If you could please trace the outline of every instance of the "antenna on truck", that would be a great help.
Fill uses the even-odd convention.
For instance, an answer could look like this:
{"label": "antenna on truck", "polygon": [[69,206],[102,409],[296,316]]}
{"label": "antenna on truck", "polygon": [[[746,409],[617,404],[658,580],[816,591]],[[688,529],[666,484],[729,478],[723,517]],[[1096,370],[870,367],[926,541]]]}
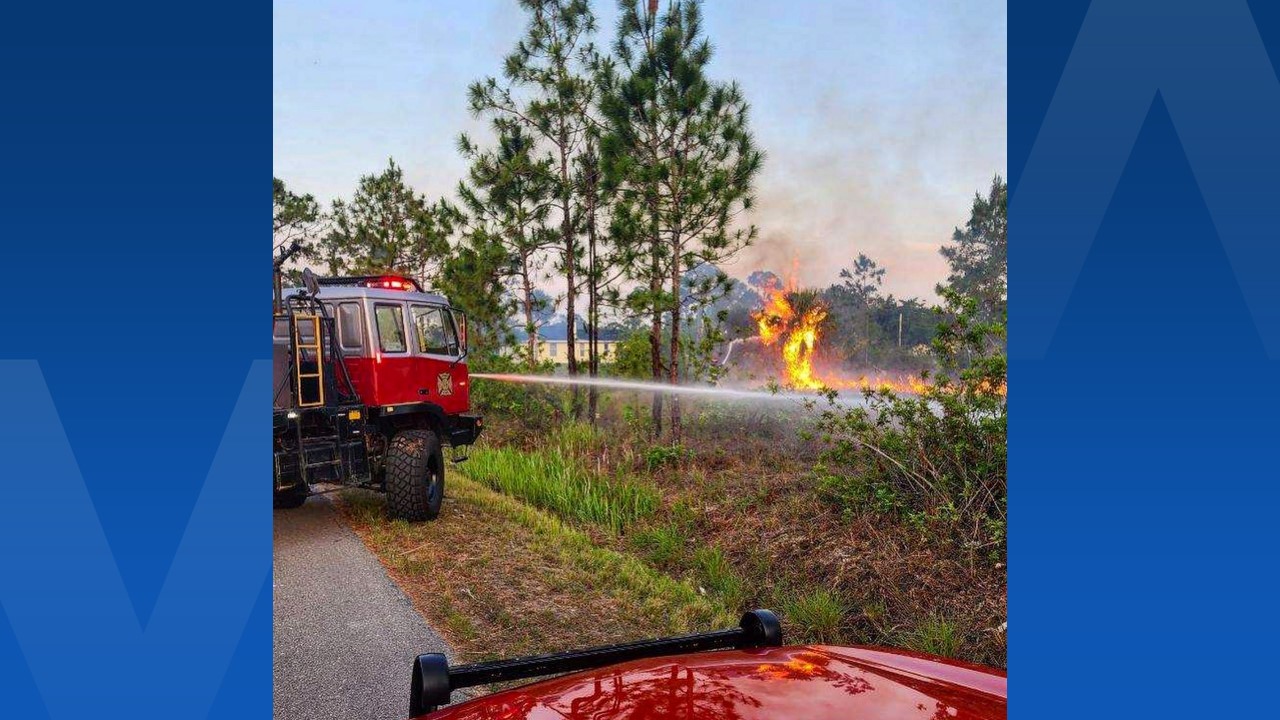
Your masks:
{"label": "antenna on truck", "polygon": [[282,266],[302,249],[302,244],[300,240],[294,240],[293,242],[282,248],[273,260],[273,313],[278,315],[281,311],[282,305]]}

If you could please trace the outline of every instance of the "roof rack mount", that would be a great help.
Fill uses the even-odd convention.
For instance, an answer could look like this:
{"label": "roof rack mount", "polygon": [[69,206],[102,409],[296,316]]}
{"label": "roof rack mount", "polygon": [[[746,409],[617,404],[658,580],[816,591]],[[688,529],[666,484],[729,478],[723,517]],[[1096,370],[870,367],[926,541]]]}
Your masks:
{"label": "roof rack mount", "polygon": [[444,654],[434,653],[418,655],[413,664],[411,686],[410,717],[415,717],[449,703],[451,691],[472,686],[585,670],[640,659],[713,650],[781,646],[783,633],[777,616],[769,610],[758,609],[744,613],[738,628],[734,629],[639,641],[559,653],[463,665],[450,668]]}

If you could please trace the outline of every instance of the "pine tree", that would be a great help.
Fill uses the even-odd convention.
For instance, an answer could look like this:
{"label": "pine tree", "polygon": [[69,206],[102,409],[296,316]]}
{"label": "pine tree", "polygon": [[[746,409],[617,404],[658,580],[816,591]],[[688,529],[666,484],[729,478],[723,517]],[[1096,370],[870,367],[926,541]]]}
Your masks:
{"label": "pine tree", "polygon": [[987,195],[975,194],[970,218],[963,229],[956,228],[952,237],[952,245],[942,246],[941,253],[951,266],[947,283],[950,288],[963,295],[974,297],[978,303],[977,316],[988,321],[1002,321],[1007,312],[1007,183],[997,174],[993,179]]}
{"label": "pine tree", "polygon": [[291,284],[300,284],[302,262],[316,259],[318,243],[327,231],[328,217],[322,212],[319,204],[311,194],[298,195],[288,189],[284,181],[273,177],[273,260],[277,271],[274,281],[278,293],[286,280]]}
{"label": "pine tree", "polygon": [[843,281],[843,289],[861,308],[863,320],[862,325],[862,349],[864,370],[869,370],[871,366],[870,351],[873,343],[872,316],[880,299],[879,292],[886,271],[879,267],[876,262],[863,253],[859,253],[855,260],[852,270],[843,268],[838,275]]}
{"label": "pine tree", "polygon": [[535,316],[546,302],[535,287],[542,271],[543,252],[557,240],[548,222],[555,199],[556,179],[550,157],[535,157],[534,138],[518,123],[500,117],[493,122],[498,138],[498,148],[482,153],[465,134],[459,138],[459,152],[472,161],[467,180],[459,184],[458,192],[467,213],[466,241],[475,256],[481,257],[493,252],[494,245],[504,253],[507,261],[498,269],[497,278],[502,285],[514,280],[520,309],[524,317],[527,337],[527,363],[531,366],[537,362],[538,328]]}
{"label": "pine tree", "polygon": [[444,202],[431,203],[405,183],[402,169],[389,159],[387,169],[378,174],[363,176],[351,201],[335,200],[332,206],[333,229],[320,241],[319,251],[333,273],[372,274],[386,272],[407,273],[428,286],[437,280],[442,265],[450,250],[448,239],[452,232],[457,211]]}
{"label": "pine tree", "polygon": [[564,274],[567,327],[568,369],[571,376],[579,373],[576,349],[576,318],[581,248],[574,219],[577,214],[574,175],[575,160],[581,150],[590,121],[588,113],[593,102],[594,86],[588,70],[595,62],[595,51],[589,39],[597,27],[588,0],[519,0],[530,19],[524,36],[503,64],[503,83],[492,77],[473,84],[468,91],[471,111],[506,119],[537,135],[549,154],[556,177],[560,259],[559,270]]}
{"label": "pine tree", "polygon": [[471,351],[485,356],[499,353],[514,342],[509,320],[513,310],[510,294],[505,291],[504,282],[510,273],[510,256],[503,244],[482,230],[473,230],[467,232],[444,263],[441,274],[441,286],[456,307],[465,308],[467,315],[467,333],[466,342]]}
{"label": "pine tree", "polygon": [[[597,377],[601,369],[600,334],[604,328],[602,315],[607,308],[617,308],[620,303],[620,294],[616,284],[627,273],[627,254],[610,227],[617,188],[610,180],[604,169],[600,149],[600,127],[594,126],[588,130],[583,150],[577,159],[576,191],[580,201],[579,214],[576,223],[585,239],[582,274],[587,296],[588,374]],[[598,391],[593,385],[589,390],[589,417],[595,421]]]}
{"label": "pine tree", "polygon": [[273,177],[273,248],[277,253],[296,242],[300,245],[305,254],[320,237],[323,219],[319,204],[311,194],[298,195],[290,191],[283,180]]}
{"label": "pine tree", "polygon": [[[655,377],[676,385],[681,379],[682,277],[703,262],[715,265],[726,261],[756,238],[756,227],[738,223],[738,215],[753,206],[753,182],[764,160],[749,131],[748,106],[737,84],[712,81],[705,74],[713,50],[703,31],[700,0],[673,0],[664,14],[656,13],[657,4],[622,1],[614,61],[601,64],[601,110],[610,130],[602,146],[610,172],[623,189],[619,201],[618,228],[633,240],[633,278],[648,287],[634,298],[650,311],[651,355]],[[671,397],[671,439],[677,444],[681,437],[680,401]],[[661,398],[655,398],[655,427],[660,427]],[[665,317],[666,328],[664,369],[663,326]]]}
{"label": "pine tree", "polygon": [[[601,213],[608,203],[608,190],[603,181],[598,150],[598,134],[594,128],[589,127],[583,151],[576,160],[577,164],[576,184],[578,196],[582,199],[580,211],[581,219],[579,223],[586,235],[585,265],[584,270],[587,294],[588,376],[596,378],[600,370],[599,343],[601,292],[605,284],[604,276],[606,263],[602,262],[599,221]],[[588,416],[593,425],[597,421],[598,389],[593,385],[588,390]]]}

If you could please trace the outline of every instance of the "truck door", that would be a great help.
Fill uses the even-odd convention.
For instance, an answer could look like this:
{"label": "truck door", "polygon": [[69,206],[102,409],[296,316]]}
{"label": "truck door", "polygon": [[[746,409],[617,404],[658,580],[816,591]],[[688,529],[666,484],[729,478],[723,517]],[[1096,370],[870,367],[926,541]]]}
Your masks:
{"label": "truck door", "polygon": [[446,413],[453,414],[467,411],[469,406],[467,367],[458,361],[461,354],[460,338],[452,314],[445,306],[415,303],[410,305],[410,314],[416,342],[415,352],[416,360],[419,364],[415,374],[424,384],[418,389],[425,399],[429,399],[442,407]]}
{"label": "truck door", "polygon": [[361,302],[354,300],[342,300],[326,304],[335,322],[338,341],[354,389],[363,401],[368,403],[375,393],[372,363],[365,361],[368,354],[365,347],[366,335]]}
{"label": "truck door", "polygon": [[405,308],[403,303],[380,300],[372,302],[372,323],[375,346],[370,372],[373,388],[372,399],[366,399],[367,403],[377,405],[391,405],[423,401],[427,399],[421,391],[423,386],[417,366],[418,362],[411,351],[405,331]]}

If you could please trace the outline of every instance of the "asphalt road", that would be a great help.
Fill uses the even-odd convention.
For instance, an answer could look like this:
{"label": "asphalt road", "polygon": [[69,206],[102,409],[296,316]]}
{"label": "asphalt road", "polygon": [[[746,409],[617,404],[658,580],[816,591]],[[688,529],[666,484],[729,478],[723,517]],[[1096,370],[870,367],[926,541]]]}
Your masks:
{"label": "asphalt road", "polygon": [[401,720],[408,715],[410,671],[412,659],[422,652],[444,652],[454,658],[441,637],[427,624],[356,535],[342,523],[331,503],[322,496],[310,498],[302,508],[274,512],[273,624],[274,634],[274,717],[278,720]]}

